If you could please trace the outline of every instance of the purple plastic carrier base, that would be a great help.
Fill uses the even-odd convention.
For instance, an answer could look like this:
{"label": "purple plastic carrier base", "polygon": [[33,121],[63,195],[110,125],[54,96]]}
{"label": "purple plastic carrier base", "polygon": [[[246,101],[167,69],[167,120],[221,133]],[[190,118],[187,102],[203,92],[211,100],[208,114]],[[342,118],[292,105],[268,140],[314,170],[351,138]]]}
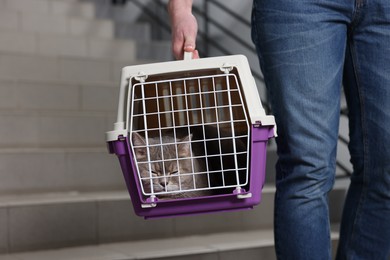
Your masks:
{"label": "purple plastic carrier base", "polygon": [[265,181],[266,151],[267,141],[274,136],[274,131],[273,126],[252,125],[251,130],[250,173],[249,186],[249,190],[239,194],[228,194],[191,198],[154,201],[146,200],[144,195],[141,192],[140,184],[138,180],[136,167],[131,150],[126,137],[122,137],[115,141],[108,142],[108,146],[110,153],[114,153],[118,156],[125,180],[131,199],[135,213],[147,219],[169,217],[228,211],[251,209],[261,201],[261,192]]}

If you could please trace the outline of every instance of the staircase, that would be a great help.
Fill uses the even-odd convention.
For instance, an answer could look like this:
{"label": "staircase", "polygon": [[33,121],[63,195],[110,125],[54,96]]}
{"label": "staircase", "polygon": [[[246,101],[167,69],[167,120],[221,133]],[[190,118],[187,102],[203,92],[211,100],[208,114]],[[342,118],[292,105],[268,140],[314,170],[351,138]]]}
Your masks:
{"label": "staircase", "polygon": [[[170,59],[169,42],[154,42],[144,34],[151,31],[147,24],[132,24],[123,34],[134,39],[118,39],[114,21],[109,19],[96,18],[97,7],[93,1],[61,0],[0,0],[0,196],[0,260],[51,259],[109,259],[237,259],[275,259],[273,244],[272,224],[274,187],[272,177],[276,157],[274,148],[269,147],[267,171],[269,179],[263,193],[263,200],[260,206],[251,211],[174,218],[146,221],[134,215],[117,158],[107,152],[104,137],[105,132],[112,129],[115,120],[119,88],[119,74],[123,66],[153,61]],[[338,237],[337,230],[345,189],[344,183],[338,183],[331,195],[331,220],[335,227],[332,238],[336,244]]]}

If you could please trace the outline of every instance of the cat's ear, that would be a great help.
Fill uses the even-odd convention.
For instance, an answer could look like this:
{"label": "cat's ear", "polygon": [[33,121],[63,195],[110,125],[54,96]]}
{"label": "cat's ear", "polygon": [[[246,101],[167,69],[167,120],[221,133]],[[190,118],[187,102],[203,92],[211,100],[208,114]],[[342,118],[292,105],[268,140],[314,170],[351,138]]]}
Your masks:
{"label": "cat's ear", "polygon": [[192,134],[190,134],[179,141],[180,143],[178,146],[178,156],[181,157],[191,157],[192,153],[191,152],[191,147],[190,143],[192,138]]}
{"label": "cat's ear", "polygon": [[[135,152],[136,157],[137,159],[141,159],[146,157],[146,147],[145,149],[146,144],[145,140],[142,136],[137,133],[133,132],[135,133],[132,133],[132,140]],[[135,148],[138,146],[143,146],[141,147]]]}

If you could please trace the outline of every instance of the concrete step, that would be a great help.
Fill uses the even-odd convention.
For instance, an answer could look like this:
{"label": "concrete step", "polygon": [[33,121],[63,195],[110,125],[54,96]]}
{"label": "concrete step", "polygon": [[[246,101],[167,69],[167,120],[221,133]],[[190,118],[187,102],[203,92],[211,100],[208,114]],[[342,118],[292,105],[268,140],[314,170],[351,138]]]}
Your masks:
{"label": "concrete step", "polygon": [[[170,48],[170,41],[150,41],[150,26],[146,24],[119,24],[115,25],[113,21],[106,19],[95,19],[95,20],[61,16],[53,14],[25,13],[9,10],[2,10],[0,13],[0,51],[35,54],[54,55],[61,55],[79,57],[109,58],[118,60],[143,59],[168,60],[172,59]],[[135,42],[137,42],[140,51],[135,54]],[[114,39],[116,37],[121,39]]]}
{"label": "concrete step", "polygon": [[0,114],[4,114],[8,111],[47,111],[49,110],[53,112],[58,111],[77,111],[84,112],[88,111],[103,112],[116,112],[119,95],[119,84],[105,84],[68,82],[59,80],[47,81],[43,79],[34,81],[21,79],[19,80],[8,80],[0,79]]}
{"label": "concrete step", "polygon": [[[180,237],[188,235],[202,235],[217,232],[226,232],[258,229],[266,226],[270,227],[271,216],[270,205],[273,190],[265,191],[263,205],[252,211],[247,211],[194,216],[190,217],[171,218],[152,220],[147,221],[134,215],[127,191],[122,191],[87,193],[78,192],[38,194],[31,194],[15,196],[0,196],[0,222],[9,224],[0,226],[4,229],[2,243],[3,252],[12,252],[69,246],[98,244],[118,241]],[[220,221],[221,217],[226,221]]]}
{"label": "concrete step", "polygon": [[30,192],[48,192],[78,190],[90,191],[95,190],[108,190],[121,188],[125,189],[123,177],[117,157],[109,155],[103,143],[102,148],[6,148],[0,149],[0,177],[2,181],[0,183],[0,194],[14,194]]}
{"label": "concrete step", "polygon": [[[49,249],[73,246],[101,244],[122,241],[137,241],[145,239],[155,239],[163,243],[169,239],[187,236],[208,236],[216,233],[250,231],[272,230],[273,222],[273,205],[274,189],[270,186],[266,186],[263,190],[263,202],[253,210],[211,214],[151,220],[145,220],[134,215],[127,191],[73,192],[7,195],[0,196],[0,223],[8,223],[0,225],[0,249],[2,253],[7,253],[43,249]],[[338,201],[343,200],[345,189],[336,189],[332,192]],[[331,204],[330,207],[339,212],[338,205]],[[339,219],[331,218],[334,223],[338,223]]]}
{"label": "concrete step", "polygon": [[92,58],[53,56],[29,54],[5,53],[0,51],[0,79],[15,80],[26,80],[43,82],[61,81],[65,83],[77,83],[81,84],[88,83],[93,83],[99,85],[112,85],[119,86],[121,69],[126,66],[156,62],[156,60],[136,60],[120,61],[104,58]]}
{"label": "concrete step", "polygon": [[236,259],[239,257],[246,259],[276,259],[273,247],[273,236],[271,230],[258,230],[256,231],[246,231],[197,236],[193,236],[165,239],[155,239],[133,242],[112,243],[93,246],[78,247],[47,251],[33,252],[4,255],[0,255],[0,259],[15,260],[33,260],[37,259],[42,260],[56,259],[60,260],[65,259],[83,260],[90,259],[99,259],[112,260],[125,259],[129,260],[136,259],[191,260],[200,259],[208,259],[212,260],[223,259]]}
{"label": "concrete step", "polygon": [[0,32],[0,51],[4,53],[27,54],[33,55],[58,56],[68,57],[105,59],[111,61],[132,61],[136,59],[136,47],[135,42],[128,40],[116,40],[92,38],[82,36],[52,35],[36,33],[12,32]]}
{"label": "concrete step", "polygon": [[54,111],[30,111],[24,112],[12,111],[0,111],[0,137],[1,135],[0,144],[1,148],[7,148],[20,147],[18,148],[30,147],[101,147],[105,145],[105,132],[112,129],[115,118],[114,114],[86,112],[80,112],[76,111],[72,112]]}
{"label": "concrete step", "polygon": [[0,52],[0,79],[16,80],[45,81],[62,81],[66,83],[93,83],[119,86],[119,82],[121,70],[124,66],[139,64],[141,61],[134,60],[122,61],[116,61],[109,58],[82,58],[58,56],[54,56],[31,54],[26,54],[8,53]]}
{"label": "concrete step", "polygon": [[[29,252],[0,255],[0,260],[52,260],[50,259],[66,260],[70,259],[77,260],[85,260],[89,259],[100,260],[116,260],[120,259],[133,260],[139,259],[148,260],[154,259],[167,260],[221,260],[219,259],[228,260],[239,259],[252,260],[265,259],[269,260],[276,259],[272,230],[257,230],[253,231],[244,231],[217,233],[209,235],[195,236],[190,236],[160,240],[154,239],[132,242],[109,243],[96,246],[86,246],[43,251]],[[339,235],[337,231],[333,231],[331,234],[334,258]]]}
{"label": "concrete step", "polygon": [[24,14],[51,15],[62,17],[66,16],[69,17],[78,17],[86,19],[93,19],[96,12],[94,4],[89,2],[74,0],[1,0],[0,3],[1,10],[17,12]]}
{"label": "concrete step", "polygon": [[43,260],[56,259],[60,260],[67,259],[81,260],[92,259],[98,260],[99,259],[111,260],[125,259],[129,260],[136,259],[189,260],[202,259],[213,260],[224,259],[224,260],[241,258],[246,259],[268,259],[266,260],[276,259],[273,247],[273,237],[272,230],[258,230],[256,231],[246,231],[226,233],[218,233],[209,235],[180,237],[161,240],[154,239],[134,242],[110,243],[97,246],[78,247],[47,251],[22,253],[6,255],[0,255],[0,259],[15,260]]}
{"label": "concrete step", "polygon": [[68,82],[57,80],[4,80],[0,80],[0,121],[2,126],[0,130],[0,147],[78,147],[84,146],[89,147],[105,147],[104,135],[106,131],[111,130],[116,117],[119,87],[105,84]]}
{"label": "concrete step", "polygon": [[[4,255],[0,255],[0,260],[47,260],[51,259],[66,260],[70,259],[77,260],[85,260],[89,259],[100,260],[116,260],[120,259],[133,260],[138,259],[149,260],[153,259],[170,260],[221,260],[219,259],[228,260],[238,259],[253,260],[264,259],[269,260],[276,259],[274,248],[273,235],[272,230],[258,230],[252,231],[226,232],[200,236],[190,236],[160,240],[155,239],[133,242],[109,243],[96,246],[90,246],[67,248],[53,250],[21,253]],[[332,231],[331,236],[334,256],[338,240],[338,235],[337,231]]]}
{"label": "concrete step", "polygon": [[63,16],[56,14],[37,13],[31,12],[29,13],[11,10],[3,9],[0,12],[0,31],[34,33],[54,35],[84,36],[110,39],[114,38],[114,23],[110,20],[106,19],[102,19],[75,17],[68,15]]}

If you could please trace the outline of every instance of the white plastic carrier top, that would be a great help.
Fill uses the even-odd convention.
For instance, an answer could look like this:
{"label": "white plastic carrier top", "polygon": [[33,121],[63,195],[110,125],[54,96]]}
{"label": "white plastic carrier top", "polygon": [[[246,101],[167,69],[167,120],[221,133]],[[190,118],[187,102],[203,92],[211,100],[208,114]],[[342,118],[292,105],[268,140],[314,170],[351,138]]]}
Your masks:
{"label": "white plastic carrier top", "polygon": [[[263,108],[259,94],[246,57],[242,55],[235,55],[196,59],[191,59],[191,54],[186,53],[184,60],[156,63],[123,67],[121,75],[120,94],[119,99],[117,119],[114,125],[114,130],[106,133],[106,141],[115,141],[122,136],[126,137],[130,131],[130,124],[129,115],[131,107],[131,102],[130,93],[132,88],[132,84],[145,82],[150,76],[159,75],[168,75],[171,73],[176,73],[173,75],[185,75],[180,77],[184,77],[188,72],[213,70],[217,70],[227,73],[234,71],[242,88],[248,115],[250,123],[265,126],[275,126],[275,122],[274,117],[266,114]],[[276,137],[276,126],[274,129]]]}

